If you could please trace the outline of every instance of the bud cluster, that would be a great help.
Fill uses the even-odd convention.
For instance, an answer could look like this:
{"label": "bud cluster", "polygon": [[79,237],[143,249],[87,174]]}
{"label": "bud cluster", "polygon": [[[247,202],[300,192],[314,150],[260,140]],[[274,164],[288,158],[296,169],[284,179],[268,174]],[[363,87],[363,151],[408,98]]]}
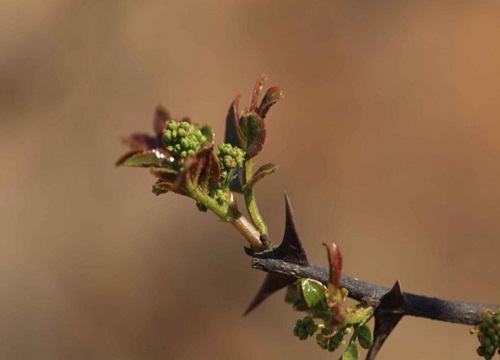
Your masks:
{"label": "bud cluster", "polygon": [[473,333],[477,333],[477,335],[481,345],[477,349],[478,355],[483,357],[487,360],[491,360],[496,351],[500,356],[500,308],[494,312],[489,309],[483,310],[482,316],[483,322],[475,327],[472,331]]}
{"label": "bud cluster", "polygon": [[240,148],[232,145],[228,143],[218,144],[218,156],[221,168],[221,182],[225,182],[228,178],[230,171],[243,166],[245,159],[245,152]]}
{"label": "bud cluster", "polygon": [[347,326],[337,331],[332,337],[332,335],[327,327],[324,327],[321,332],[322,333],[317,334],[316,339],[317,344],[323,349],[330,351],[328,352],[333,352],[346,343],[344,339],[344,335],[351,333],[353,327]]}
{"label": "bud cluster", "polygon": [[206,143],[207,139],[203,134],[199,127],[186,121],[176,122],[178,121],[170,120],[167,124],[163,134],[163,141],[167,150],[175,157],[179,157],[184,158],[190,155],[197,153],[200,148]]}
{"label": "bud cluster", "polygon": [[297,320],[296,324],[293,330],[294,336],[298,337],[301,340],[305,340],[310,336],[311,336],[317,331],[319,327],[311,316],[307,316],[303,319],[301,319]]}

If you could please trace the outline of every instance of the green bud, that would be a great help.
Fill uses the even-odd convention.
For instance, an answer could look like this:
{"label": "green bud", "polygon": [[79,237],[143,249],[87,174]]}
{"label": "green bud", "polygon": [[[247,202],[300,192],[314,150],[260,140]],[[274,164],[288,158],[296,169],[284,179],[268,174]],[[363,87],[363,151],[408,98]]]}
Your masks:
{"label": "green bud", "polygon": [[500,336],[495,333],[495,334],[492,335],[491,338],[493,345],[497,347],[500,345]]}
{"label": "green bud", "polygon": [[188,123],[187,121],[179,122],[172,120],[167,123],[167,125],[163,135],[163,141],[167,150],[173,155],[176,155],[181,158],[184,158],[197,152],[205,144],[207,140],[199,128],[195,125]]}
{"label": "green bud", "polygon": [[477,354],[480,356],[484,356],[486,353],[484,347],[481,346],[477,348]]}
{"label": "green bud", "polygon": [[489,328],[489,327],[486,323],[482,323],[479,327],[479,330],[484,333],[486,333]]}
{"label": "green bud", "polygon": [[486,336],[484,336],[480,339],[480,343],[485,347],[487,347],[491,345],[492,343],[490,338],[489,337],[485,335]]}
{"label": "green bud", "polygon": [[316,343],[323,349],[327,349],[328,347],[329,339],[322,334],[317,334],[316,339]]}

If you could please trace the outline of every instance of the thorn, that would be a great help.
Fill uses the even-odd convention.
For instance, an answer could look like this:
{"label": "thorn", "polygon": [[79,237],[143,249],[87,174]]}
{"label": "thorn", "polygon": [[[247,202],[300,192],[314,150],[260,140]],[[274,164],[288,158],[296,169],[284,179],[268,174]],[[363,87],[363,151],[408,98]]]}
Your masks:
{"label": "thorn", "polygon": [[[264,256],[267,258],[279,259],[285,262],[305,266],[309,265],[302,243],[296,230],[291,203],[285,192],[286,214],[286,220],[284,233],[282,243],[277,247],[272,250],[252,255],[255,257]],[[244,314],[246,315],[254,309],[268,297],[275,292],[287,286],[297,280],[292,276],[274,273],[268,273],[260,289]],[[267,237],[265,234],[261,234],[261,241],[266,241]]]}
{"label": "thorn", "polygon": [[402,309],[405,303],[405,300],[399,280],[397,280],[391,290],[386,293],[381,299],[380,303],[375,312],[375,317],[374,338],[373,343],[367,355],[366,360],[374,360],[382,346],[394,329],[404,315]]}
{"label": "thorn", "polygon": [[285,275],[273,273],[268,273],[260,289],[248,307],[244,314],[245,316],[249,313],[264,301],[268,297],[275,292],[293,283],[296,279],[292,277]]}

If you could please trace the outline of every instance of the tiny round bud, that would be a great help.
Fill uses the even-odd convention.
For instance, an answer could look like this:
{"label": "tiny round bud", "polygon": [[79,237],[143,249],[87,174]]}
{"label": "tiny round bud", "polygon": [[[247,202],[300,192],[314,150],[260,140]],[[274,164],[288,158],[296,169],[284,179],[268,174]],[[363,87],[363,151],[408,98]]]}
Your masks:
{"label": "tiny round bud", "polygon": [[476,349],[478,350],[476,350],[478,355],[480,356],[484,356],[486,353],[484,347],[481,346]]}

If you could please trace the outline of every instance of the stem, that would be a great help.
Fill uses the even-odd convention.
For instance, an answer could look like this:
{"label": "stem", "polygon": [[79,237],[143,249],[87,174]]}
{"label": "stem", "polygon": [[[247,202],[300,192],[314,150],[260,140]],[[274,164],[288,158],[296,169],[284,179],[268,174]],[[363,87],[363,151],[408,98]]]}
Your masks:
{"label": "stem", "polygon": [[265,248],[262,243],[260,239],[260,233],[249,220],[244,217],[238,210],[236,210],[237,214],[235,219],[232,223],[235,228],[245,237],[251,246],[253,250],[257,251],[257,252],[265,250]]}
{"label": "stem", "polygon": [[[256,228],[263,234],[268,235],[268,230],[258,209],[252,186],[250,186],[245,188],[244,192],[244,196],[247,209],[251,219]],[[249,159],[245,161],[244,171],[245,175],[245,184],[249,184],[251,181],[253,176],[252,171],[252,161],[253,160]]]}
{"label": "stem", "polygon": [[[474,304],[450,301],[407,293],[402,293],[405,299],[405,303],[402,310],[404,315],[408,315],[453,323],[472,325],[480,324],[482,320],[481,313],[485,308],[495,309],[499,307],[498,305],[488,304]],[[268,272],[280,274],[297,278],[309,278],[328,284],[329,278],[329,274],[328,270],[313,264],[301,265],[295,264],[278,259],[266,258],[262,253],[254,255],[252,262],[252,267],[258,269]],[[378,300],[390,290],[388,288],[363,281],[343,274],[339,286],[348,289],[348,296],[358,301],[363,301],[369,298]]]}
{"label": "stem", "polygon": [[254,251],[259,252],[267,249],[266,248],[260,239],[260,233],[251,222],[242,215],[238,210],[235,203],[231,202],[230,204],[219,205],[216,200],[207,195],[202,193],[193,183],[187,182],[185,187],[190,197],[202,204],[208,209],[210,210],[225,222],[230,222],[246,239]]}

